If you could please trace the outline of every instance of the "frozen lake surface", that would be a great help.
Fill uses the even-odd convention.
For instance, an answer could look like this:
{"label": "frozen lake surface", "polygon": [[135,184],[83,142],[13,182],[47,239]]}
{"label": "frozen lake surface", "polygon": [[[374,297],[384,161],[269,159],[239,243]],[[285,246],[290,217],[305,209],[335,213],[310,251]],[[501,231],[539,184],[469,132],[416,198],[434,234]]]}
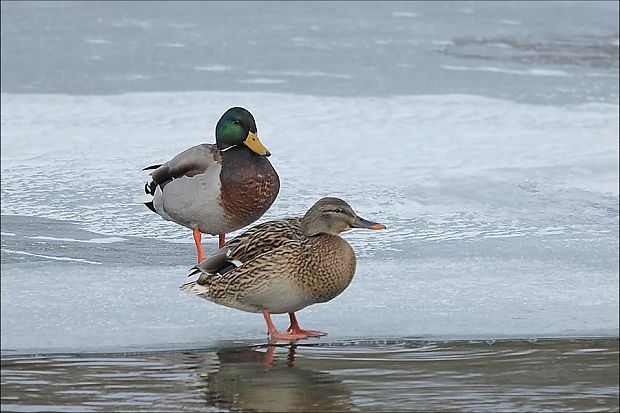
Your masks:
{"label": "frozen lake surface", "polygon": [[[302,214],[320,196],[333,195],[347,200],[361,216],[385,223],[389,229],[379,232],[352,231],[345,235],[359,255],[358,274],[346,292],[330,303],[313,306],[299,313],[303,324],[330,332],[328,340],[356,337],[431,337],[472,338],[618,335],[618,104],[545,106],[463,95],[446,95],[376,98],[319,97],[288,94],[197,92],[133,94],[110,96],[2,95],[2,347],[6,351],[207,345],[215,341],[266,337],[262,317],[222,307],[178,291],[196,255],[189,230],[165,221],[131,200],[140,193],[146,174],[140,168],[167,159],[185,147],[210,139],[210,133],[223,107],[239,104],[253,109],[262,139],[273,154],[271,159],[282,180],[281,194],[262,220]],[[216,249],[216,239],[207,237],[206,250]]]}

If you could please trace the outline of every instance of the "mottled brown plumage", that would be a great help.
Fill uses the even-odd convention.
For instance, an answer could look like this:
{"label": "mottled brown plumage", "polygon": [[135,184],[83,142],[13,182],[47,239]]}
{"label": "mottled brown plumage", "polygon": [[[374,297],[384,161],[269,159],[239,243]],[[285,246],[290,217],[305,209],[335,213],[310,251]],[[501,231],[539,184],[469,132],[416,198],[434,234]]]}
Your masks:
{"label": "mottled brown plumage", "polygon": [[[302,338],[319,332],[300,330],[293,313],[312,304],[329,301],[344,291],[354,276],[356,265],[355,254],[350,245],[337,234],[352,228],[383,229],[383,225],[364,220],[356,215],[348,204],[338,198],[323,198],[310,208],[303,218],[290,218],[267,222],[256,226],[230,241],[212,255],[195,267],[194,273],[201,273],[197,281],[184,284],[181,289],[223,305],[250,312],[262,312],[266,319],[271,335],[277,338]],[[289,313],[291,320],[290,335],[279,333],[271,324],[270,313]]]}

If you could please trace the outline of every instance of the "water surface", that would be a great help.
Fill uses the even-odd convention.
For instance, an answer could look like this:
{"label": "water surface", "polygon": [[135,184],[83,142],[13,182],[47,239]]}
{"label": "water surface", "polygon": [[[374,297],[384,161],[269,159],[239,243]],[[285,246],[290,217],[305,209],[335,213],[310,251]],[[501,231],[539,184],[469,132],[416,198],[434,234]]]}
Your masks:
{"label": "water surface", "polygon": [[618,411],[618,339],[590,339],[584,340],[493,341],[386,341],[366,340],[344,341],[327,345],[249,346],[219,343],[220,348],[150,353],[78,354],[4,358],[2,362],[2,411],[151,411],[155,410],[216,411],[526,411]]}
{"label": "water surface", "polygon": [[385,2],[155,2],[147,6],[139,3],[71,2],[2,2],[2,91],[13,93],[82,94],[109,94],[162,91],[253,91],[351,97],[459,93],[538,103],[618,102],[618,2],[598,2]]}

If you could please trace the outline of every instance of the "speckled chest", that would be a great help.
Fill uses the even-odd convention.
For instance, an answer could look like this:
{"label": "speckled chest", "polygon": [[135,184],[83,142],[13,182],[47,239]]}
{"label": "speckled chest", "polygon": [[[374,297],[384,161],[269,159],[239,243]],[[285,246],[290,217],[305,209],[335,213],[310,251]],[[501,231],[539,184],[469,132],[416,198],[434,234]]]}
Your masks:
{"label": "speckled chest", "polygon": [[236,147],[222,152],[222,169],[220,177],[221,184],[221,198],[222,206],[226,214],[226,218],[232,227],[238,229],[250,224],[260,218],[274,202],[278,194],[280,185],[279,177],[270,162],[266,157],[256,155],[245,147]]}
{"label": "speckled chest", "polygon": [[318,302],[329,301],[344,291],[352,280],[356,267],[356,259],[353,249],[344,239],[338,236],[324,234],[312,238],[310,242],[305,243],[300,259],[302,268],[301,275],[297,280],[304,291],[309,294]]}

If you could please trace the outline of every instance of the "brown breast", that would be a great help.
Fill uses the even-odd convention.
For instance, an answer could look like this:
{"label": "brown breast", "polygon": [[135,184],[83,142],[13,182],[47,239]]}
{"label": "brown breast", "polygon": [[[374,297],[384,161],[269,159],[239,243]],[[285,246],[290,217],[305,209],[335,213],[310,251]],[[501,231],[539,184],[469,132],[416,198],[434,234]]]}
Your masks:
{"label": "brown breast", "polygon": [[222,152],[222,168],[220,179],[222,184],[221,191],[222,206],[226,212],[226,217],[231,227],[231,231],[247,226],[261,217],[269,208],[275,200],[279,191],[280,183],[278,175],[267,158],[255,154],[245,147],[238,146]]}
{"label": "brown breast", "polygon": [[323,234],[309,238],[309,242],[304,244],[304,252],[301,257],[301,264],[303,269],[298,280],[302,289],[308,293],[318,302],[325,302],[332,299],[344,291],[351,281],[354,275],[356,267],[356,259],[353,249],[342,237],[333,235]]}

